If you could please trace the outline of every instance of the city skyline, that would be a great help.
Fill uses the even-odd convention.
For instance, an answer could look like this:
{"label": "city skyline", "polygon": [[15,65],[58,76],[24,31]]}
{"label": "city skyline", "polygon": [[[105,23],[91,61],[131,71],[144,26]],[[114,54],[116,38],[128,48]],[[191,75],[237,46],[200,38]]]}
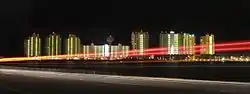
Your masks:
{"label": "city skyline", "polygon": [[[103,44],[96,44],[92,42],[91,44],[85,44],[81,42],[81,38],[74,34],[69,34],[68,37],[64,38],[61,39],[60,34],[53,32],[46,37],[45,40],[45,45],[40,41],[44,39],[40,38],[39,34],[33,33],[32,36],[28,37],[28,40],[24,40],[24,52],[28,57],[33,56],[40,56],[44,54],[41,54],[41,53],[45,52],[45,55],[51,56],[56,55],[64,54],[71,55],[85,53],[83,54],[95,53],[99,54],[100,53],[105,53],[101,56],[112,56],[117,51],[123,51],[127,52],[129,50],[137,50],[139,51],[133,54],[138,54],[143,55],[145,49],[152,48],[152,47],[148,45],[150,44],[149,39],[150,41],[149,33],[143,29],[136,29],[138,30],[133,30],[130,37],[131,44],[127,46],[122,46],[124,45],[123,43],[113,44],[112,43],[115,39],[110,35],[108,36],[106,40],[107,42]],[[175,33],[175,32],[171,30],[170,31],[164,30],[166,31],[161,31],[158,36],[159,38],[159,42],[158,47],[162,48],[166,48],[166,49],[165,55],[193,55],[197,53],[195,46],[198,45],[196,44],[201,45],[201,49],[199,54],[208,54],[212,55],[215,54],[214,47],[215,42],[214,41],[214,35],[205,34],[204,36],[200,36],[200,40],[198,44],[195,37],[198,37],[193,34],[180,32],[181,33]],[[40,52],[40,54],[38,55],[31,55],[34,53],[38,53],[36,52]],[[37,37],[39,38],[39,42],[37,42]],[[36,43],[34,47],[33,48],[34,43]],[[45,48],[45,50],[44,50],[40,48]],[[116,54],[114,57],[118,57]],[[39,45],[38,49],[37,45]],[[35,40],[33,38],[34,36]],[[117,45],[119,46],[114,46]]]}
{"label": "city skyline", "polygon": [[148,0],[79,0],[2,0],[0,7],[0,25],[0,62],[2,65],[0,69],[1,87],[2,93],[45,93],[50,92],[62,94],[63,93],[105,93],[158,93],[162,92],[175,93],[197,93],[201,94],[222,93],[232,93],[241,94],[250,92],[250,77],[249,73],[250,69],[250,5],[250,0],[159,0],[156,1]]}
{"label": "city skyline", "polygon": [[[10,1],[2,2],[2,8],[7,10],[3,11],[2,20],[0,39],[5,41],[1,42],[2,46],[0,48],[1,56],[19,56],[23,55],[23,46],[18,47],[23,44],[23,40],[19,40],[29,36],[34,32],[39,33],[42,39],[43,38],[52,32],[61,33],[59,34],[63,37],[67,36],[69,32],[77,35],[82,38],[82,42],[88,44],[92,42],[99,44],[103,44],[106,37],[101,39],[99,35],[108,36],[110,33],[116,37],[116,43],[123,43],[128,44],[131,42],[126,38],[130,36],[130,33],[133,28],[142,27],[146,27],[151,36],[157,36],[159,31],[164,28],[172,29],[175,31],[182,31],[194,34],[197,36],[201,36],[205,33],[212,33],[216,35],[215,39],[219,42],[249,40],[248,32],[250,31],[248,18],[250,7],[246,5],[250,2],[246,0],[240,1],[206,1],[205,3],[198,1],[183,1],[183,3],[176,1],[160,1],[156,2],[138,1],[128,1],[121,3],[114,1],[92,1],[86,1],[83,6],[81,2],[66,1],[68,2],[60,1],[60,5],[53,1],[48,2],[40,0],[33,1],[35,2],[25,1],[19,2],[14,5]],[[158,46],[158,38],[152,38],[150,41],[150,46]],[[90,40],[91,38],[96,40]],[[92,7],[97,6],[99,7]]]}
{"label": "city skyline", "polygon": [[[98,40],[91,36],[87,36],[91,38],[86,39],[83,37],[79,37],[79,35],[84,35],[85,33],[80,34],[78,33],[70,33],[72,32],[62,33],[62,35],[59,31],[57,32],[54,31],[50,32],[46,34],[41,35],[40,33],[34,32],[33,32],[25,37],[24,38],[30,37],[31,35],[35,33],[35,34],[39,34],[40,38],[45,38],[43,39],[49,38],[47,37],[54,34],[59,35],[60,38],[65,38],[69,36],[70,35],[74,35],[78,37],[81,41],[81,43],[85,44],[89,44],[93,43],[98,44],[103,44],[107,43],[108,45],[107,38],[107,37],[111,35],[115,37],[113,38],[116,38],[112,44],[114,43],[116,44],[121,43],[123,43],[118,41],[120,41],[119,37],[117,37],[111,33],[107,33],[103,35],[99,35],[99,37],[98,39],[102,38],[100,39],[102,40]],[[150,38],[156,39],[156,42],[153,43],[154,45],[157,44],[156,46],[159,46],[160,42],[159,40],[160,36],[160,35],[163,31],[165,33],[169,33],[173,32],[177,34],[191,34],[195,36],[195,41],[198,42],[196,41],[200,42],[200,37],[201,37],[208,34],[216,35],[217,34],[210,33],[206,33],[200,34],[198,35],[193,33],[182,31],[178,31],[171,29],[164,29],[166,28],[162,29],[152,34],[153,33],[148,33],[151,31],[146,30],[148,31],[142,29],[136,30],[138,29],[131,30],[128,32],[129,36],[127,37],[123,37],[123,41],[124,39],[128,42],[126,42],[122,44],[131,45],[131,34],[136,32],[140,33],[138,32],[142,32],[141,31],[149,34],[147,34],[149,39]],[[94,40],[101,41],[102,41],[102,43],[98,42],[95,42]],[[153,35],[158,35],[156,36],[151,36]],[[89,41],[87,40],[92,40],[94,41]],[[214,36],[214,37],[218,38],[215,36]],[[151,43],[150,43],[151,45],[153,44]],[[88,41],[88,42],[84,42],[87,41]]]}

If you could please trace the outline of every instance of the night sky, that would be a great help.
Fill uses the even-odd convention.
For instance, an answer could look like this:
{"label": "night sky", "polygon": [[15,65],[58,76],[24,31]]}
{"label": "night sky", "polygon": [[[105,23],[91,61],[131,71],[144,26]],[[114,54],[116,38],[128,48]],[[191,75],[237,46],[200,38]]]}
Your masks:
{"label": "night sky", "polygon": [[5,56],[23,56],[23,42],[24,38],[30,35],[34,32],[40,33],[43,38],[51,32],[55,32],[60,33],[64,38],[69,33],[77,34],[81,39],[83,44],[88,44],[92,42],[98,44],[102,44],[106,43],[106,37],[111,33],[115,39],[115,43],[119,42],[125,44],[130,45],[130,34],[133,29],[138,28],[146,28],[150,35],[150,45],[153,47],[157,47],[158,43],[158,35],[161,29],[165,28],[179,32],[184,32],[193,33],[198,37],[206,33],[214,33],[215,35],[216,42],[239,40],[250,40],[250,4],[249,0],[194,0],[196,1],[188,0],[147,0],[149,1],[141,0],[112,0],[114,1],[106,0],[74,0],[50,0],[2,0],[0,3],[1,19],[0,23],[1,37],[0,55]]}

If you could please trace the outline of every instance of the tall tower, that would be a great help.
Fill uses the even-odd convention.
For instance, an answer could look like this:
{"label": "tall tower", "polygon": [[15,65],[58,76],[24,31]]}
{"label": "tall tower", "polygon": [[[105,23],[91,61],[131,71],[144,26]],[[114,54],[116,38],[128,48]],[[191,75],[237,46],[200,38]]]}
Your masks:
{"label": "tall tower", "polygon": [[33,33],[32,36],[28,37],[29,38],[25,40],[24,45],[25,54],[27,57],[40,56],[41,56],[41,39],[39,35],[40,34]]}
{"label": "tall tower", "polygon": [[46,39],[46,55],[52,56],[56,55],[60,55],[61,53],[61,49],[62,51],[61,46],[62,46],[61,43],[61,39],[60,35],[53,32],[53,33],[49,35]]}
{"label": "tall tower", "polygon": [[179,50],[179,34],[177,33],[176,35],[174,31],[170,31],[169,35],[168,33],[167,36],[164,37],[167,37],[167,46],[168,54],[171,55],[178,54]]}
{"label": "tall tower", "polygon": [[145,54],[144,53],[144,50],[148,48],[149,46],[149,36],[148,32],[143,32],[142,28],[138,33],[138,31],[132,32],[131,37],[131,41],[132,49],[135,50],[139,50],[138,54],[139,53],[141,55]]}
{"label": "tall tower", "polygon": [[206,35],[201,37],[200,40],[201,47],[200,50],[200,54],[204,54],[211,55],[215,54],[214,47],[214,36],[212,33],[211,35],[207,34]]}
{"label": "tall tower", "polygon": [[167,51],[169,44],[170,44],[168,40],[170,37],[168,33],[164,31],[161,31],[159,39],[160,43],[159,41],[160,45],[159,43],[161,49],[162,48],[166,48],[166,50],[162,51],[165,56],[168,52],[168,49]]}
{"label": "tall tower", "polygon": [[66,46],[65,52],[67,55],[80,54],[81,52],[81,43],[80,38],[73,34],[69,34],[68,38],[66,40],[66,44],[65,42]]}
{"label": "tall tower", "polygon": [[191,55],[195,54],[195,38],[194,34],[184,33],[181,35],[183,36],[182,40],[183,42],[182,47],[183,51],[182,49],[182,54],[187,54]]}
{"label": "tall tower", "polygon": [[108,49],[107,54],[111,59],[111,44],[113,43],[114,39],[110,34],[109,37],[107,39],[108,44],[108,48],[107,51]]}

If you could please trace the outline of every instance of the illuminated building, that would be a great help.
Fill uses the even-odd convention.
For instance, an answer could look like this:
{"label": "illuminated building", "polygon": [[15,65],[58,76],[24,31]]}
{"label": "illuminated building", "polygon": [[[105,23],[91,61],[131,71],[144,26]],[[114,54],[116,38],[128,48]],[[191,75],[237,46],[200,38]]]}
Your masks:
{"label": "illuminated building", "polygon": [[122,57],[126,57],[129,56],[129,48],[130,50],[129,46],[121,45],[119,46],[118,44],[119,50],[120,51],[122,51],[120,55],[118,56]]}
{"label": "illuminated building", "polygon": [[182,39],[183,43],[182,41],[183,44],[181,46],[183,50],[181,51],[183,51],[182,54],[195,54],[195,46],[196,42],[195,44],[195,38],[194,34],[183,33],[183,38]]}
{"label": "illuminated building", "polygon": [[33,33],[32,36],[31,36],[27,39],[25,40],[24,45],[25,50],[25,54],[27,57],[40,56],[41,56],[41,39],[39,35],[40,34],[37,34]]}
{"label": "illuminated building", "polygon": [[200,54],[206,54],[211,55],[215,54],[214,47],[214,36],[212,33],[211,35],[207,34],[206,35],[201,37],[200,39],[200,43],[201,47],[200,50]]}
{"label": "illuminated building", "polygon": [[106,50],[110,47],[109,46],[108,44],[102,45],[96,45],[93,43],[90,44],[92,45],[83,45],[82,48],[83,49],[82,52],[84,57],[87,58],[93,58],[104,57],[109,55],[109,50]]}
{"label": "illuminated building", "polygon": [[139,54],[143,54],[144,53],[144,49],[147,49],[149,46],[149,36],[148,32],[143,32],[142,28],[140,31],[141,32],[132,32],[131,37],[131,42],[133,51],[134,50],[139,50]]}
{"label": "illuminated building", "polygon": [[[163,48],[168,48],[169,43],[168,42],[169,34],[166,32],[161,31],[160,35],[160,39],[158,40],[160,40],[159,44],[160,42],[160,47]],[[166,50],[162,51],[166,54],[168,53],[168,50]]]}
{"label": "illuminated building", "polygon": [[174,31],[170,31],[170,33],[168,35],[168,41],[167,39],[168,43],[168,47],[167,45],[168,49],[168,54],[172,55],[180,53],[179,52],[179,34],[175,34]]}
{"label": "illuminated building", "polygon": [[[109,57],[114,58],[120,58],[127,57],[129,53],[129,46],[121,45],[122,44],[115,45],[111,45],[109,46],[108,44],[100,45],[94,45],[93,43],[90,45],[83,45],[83,52],[81,53],[84,53],[84,57],[91,58]],[[91,53],[93,55],[91,55],[87,53]]]}
{"label": "illuminated building", "polygon": [[67,39],[66,38],[65,49],[65,53],[68,55],[78,54],[81,53],[81,43],[80,38],[75,35],[71,34],[70,33]]}
{"label": "illuminated building", "polygon": [[[94,57],[104,57],[105,55],[107,56],[108,55],[108,50],[107,50],[109,46],[107,44],[106,45],[96,45],[94,46],[94,55],[95,55]],[[105,48],[106,48],[106,51],[105,51]],[[106,53],[105,53],[106,52]]]}
{"label": "illuminated building", "polygon": [[158,40],[160,40],[159,44],[160,42],[160,46],[161,48],[165,48],[167,49],[164,53],[169,55],[186,54],[194,54],[195,52],[195,47],[194,49],[195,43],[195,36],[193,34],[183,33],[174,33],[174,31],[170,31],[170,33],[162,31],[160,34],[160,39]]}
{"label": "illuminated building", "polygon": [[87,58],[91,56],[90,53],[91,55],[91,46],[89,45],[82,45],[82,53],[85,58]]}
{"label": "illuminated building", "polygon": [[62,47],[61,43],[61,39],[60,35],[57,34],[53,32],[53,33],[49,35],[46,39],[46,55],[52,56],[56,55],[60,55],[61,53],[61,45]]}
{"label": "illuminated building", "polygon": [[111,54],[111,57],[116,58],[118,58],[121,57],[119,58],[126,57],[129,55],[129,46],[121,45],[123,44],[119,44],[117,45],[112,45],[111,48],[111,52],[110,50]]}

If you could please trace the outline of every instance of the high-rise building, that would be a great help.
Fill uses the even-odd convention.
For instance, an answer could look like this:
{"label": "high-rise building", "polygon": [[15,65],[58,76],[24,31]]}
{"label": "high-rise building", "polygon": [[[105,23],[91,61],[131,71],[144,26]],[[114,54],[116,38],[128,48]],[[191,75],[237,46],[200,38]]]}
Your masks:
{"label": "high-rise building", "polygon": [[81,52],[81,43],[80,38],[73,34],[69,34],[68,38],[66,39],[65,46],[65,52],[67,55],[80,54]]}
{"label": "high-rise building", "polygon": [[192,54],[192,55],[196,53],[195,46],[196,45],[195,38],[194,34],[183,33],[182,35],[183,39],[182,37],[182,43],[181,48],[182,46],[181,50],[182,48],[182,54]]}
{"label": "high-rise building", "polygon": [[29,38],[25,40],[24,45],[25,50],[25,54],[27,57],[40,56],[41,56],[41,40],[39,34],[33,33],[32,36],[28,37]]}
{"label": "high-rise building", "polygon": [[[163,31],[161,31],[159,39],[160,43],[159,41],[160,47],[161,48],[168,48],[169,44],[168,40],[169,38],[169,34],[167,32]],[[167,54],[168,52],[168,50],[163,50],[163,52],[162,50],[163,54]]]}
{"label": "high-rise building", "polygon": [[211,35],[207,34],[205,36],[201,36],[200,41],[201,48],[200,49],[200,54],[204,54],[211,55],[215,54],[214,45],[215,44],[214,41],[214,36],[212,33]]}
{"label": "high-rise building", "polygon": [[61,48],[62,45],[61,44],[61,39],[60,35],[53,32],[53,33],[49,35],[46,39],[46,55],[52,56],[57,55],[63,54],[61,52],[62,49]]}
{"label": "high-rise building", "polygon": [[195,36],[193,34],[183,33],[174,33],[174,31],[170,31],[169,33],[165,31],[162,31],[160,34],[160,39],[158,40],[160,40],[159,44],[160,42],[160,46],[161,48],[165,48],[167,49],[163,51],[163,54],[173,55],[182,54],[194,54],[195,52],[194,45],[195,47]]}
{"label": "high-rise building", "polygon": [[139,50],[139,52],[138,53],[142,55],[143,53],[144,55],[144,50],[148,48],[149,46],[149,36],[148,32],[143,32],[142,28],[138,33],[138,31],[132,32],[131,37],[131,41],[132,49],[135,50]]}

